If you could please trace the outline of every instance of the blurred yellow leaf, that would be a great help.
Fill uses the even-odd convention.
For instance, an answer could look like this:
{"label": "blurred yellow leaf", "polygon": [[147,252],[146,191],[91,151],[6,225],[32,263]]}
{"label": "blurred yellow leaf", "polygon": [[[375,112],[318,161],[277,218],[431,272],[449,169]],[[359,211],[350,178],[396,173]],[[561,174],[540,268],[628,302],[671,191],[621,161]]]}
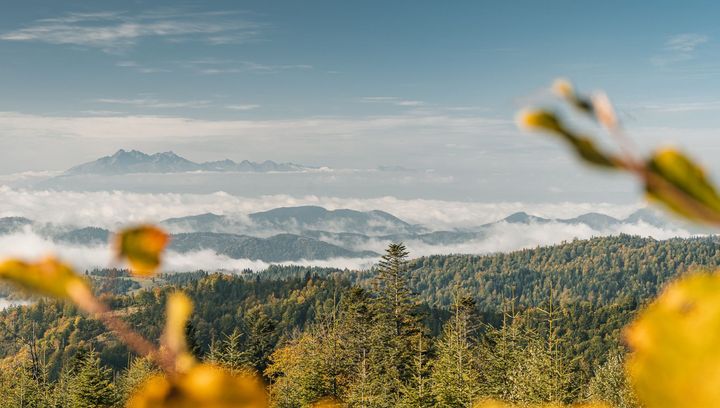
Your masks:
{"label": "blurred yellow leaf", "polygon": [[267,406],[267,397],[263,383],[257,376],[249,373],[242,373],[234,375],[216,366],[209,364],[195,365],[189,372],[172,377],[157,375],[146,381],[130,399],[127,404],[127,408],[194,408],[198,407],[207,408],[258,408]]}
{"label": "blurred yellow leaf", "polygon": [[530,130],[542,130],[556,133],[565,136],[564,131],[557,117],[554,113],[544,110],[528,110],[520,113],[518,117],[518,122],[519,126]]}
{"label": "blurred yellow leaf", "polygon": [[565,79],[560,78],[555,80],[552,87],[554,93],[582,112],[589,114],[593,114],[594,108],[592,101],[581,96],[576,93],[571,82]]}
{"label": "blurred yellow leaf", "polygon": [[35,294],[45,295],[63,299],[69,298],[77,303],[87,304],[92,295],[89,285],[86,280],[75,272],[72,267],[59,261],[53,257],[47,257],[37,262],[32,263],[16,259],[9,259],[0,263],[0,278],[5,279]]}
{"label": "blurred yellow leaf", "polygon": [[552,87],[552,91],[559,97],[567,99],[574,98],[575,94],[574,88],[571,82],[564,78],[559,78],[554,81]]}
{"label": "blurred yellow leaf", "polygon": [[643,405],[647,408],[701,407],[720,407],[720,275],[699,273],[682,279],[668,286],[660,296],[626,329],[626,338],[633,351],[630,355],[627,365],[630,378]]}
{"label": "blurred yellow leaf", "polygon": [[550,132],[559,136],[569,144],[582,159],[591,164],[607,168],[614,168],[621,167],[621,161],[612,156],[602,152],[600,150],[592,139],[582,135],[578,135],[563,126],[556,114],[545,110],[533,110],[521,114],[519,118],[519,122],[522,127],[534,130],[540,130]]}
{"label": "blurred yellow leaf", "polygon": [[714,223],[720,222],[720,197],[715,189],[708,179],[703,169],[682,153],[672,148],[665,148],[654,153],[647,163],[648,176],[646,182],[646,191],[649,198],[660,202],[677,213],[689,219]]}
{"label": "blurred yellow leaf", "polygon": [[175,292],[168,297],[166,307],[166,321],[165,332],[163,338],[163,344],[166,349],[174,361],[175,369],[181,372],[187,371],[194,363],[194,359],[187,351],[187,347],[185,335],[185,329],[193,308],[192,302],[186,295],[181,292]]}
{"label": "blurred yellow leaf", "polygon": [[133,274],[139,276],[149,276],[155,273],[161,262],[161,254],[169,242],[169,237],[165,232],[158,228],[150,225],[142,225],[119,232],[115,239],[115,248],[118,258],[127,260]]}

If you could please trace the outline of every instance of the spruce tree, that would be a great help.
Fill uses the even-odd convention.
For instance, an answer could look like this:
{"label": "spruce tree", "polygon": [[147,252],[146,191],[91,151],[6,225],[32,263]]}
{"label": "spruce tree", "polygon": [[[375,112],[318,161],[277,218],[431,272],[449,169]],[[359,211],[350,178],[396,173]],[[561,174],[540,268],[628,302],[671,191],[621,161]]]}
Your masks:
{"label": "spruce tree", "polygon": [[436,406],[431,386],[430,369],[430,358],[429,354],[430,348],[429,340],[424,332],[418,332],[413,340],[413,358],[411,368],[411,376],[401,389],[402,396],[399,405],[400,407],[413,408],[431,407]]}
{"label": "spruce tree", "polygon": [[261,307],[258,306],[248,311],[245,321],[245,325],[247,328],[247,337],[245,341],[241,365],[248,367],[253,368],[260,373],[264,372],[268,365],[270,356],[277,337],[275,331],[277,323],[263,311]]}
{"label": "spruce tree", "polygon": [[2,367],[2,389],[0,392],[0,402],[3,407],[40,408],[47,405],[49,393],[47,379],[36,378],[33,368],[33,363],[27,358],[21,357],[21,360]]}
{"label": "spruce tree", "polygon": [[475,301],[469,297],[461,297],[456,294],[453,300],[451,319],[445,324],[441,338],[437,346],[437,354],[432,371],[432,390],[438,407],[471,407],[480,395],[480,381],[479,368],[477,363],[476,320]]}
{"label": "spruce tree", "polygon": [[407,258],[409,254],[403,243],[391,243],[379,263],[373,285],[375,293],[373,308],[374,319],[370,337],[372,343],[368,357],[370,376],[368,395],[376,404],[370,406],[387,407],[395,406],[401,401],[404,388],[412,376],[413,356],[413,339],[422,330],[418,312],[418,303],[408,284]]}
{"label": "spruce tree", "polygon": [[365,407],[374,406],[373,396],[371,392],[371,375],[369,355],[373,345],[371,333],[375,321],[374,314],[374,309],[367,291],[357,287],[353,287],[344,293],[341,305],[341,328],[343,335],[343,347],[347,350],[346,355],[351,364],[348,376],[348,386],[344,400],[349,407]]}
{"label": "spruce tree", "polygon": [[242,347],[242,339],[243,335],[239,329],[235,328],[229,335],[224,335],[224,338],[219,343],[213,345],[212,351],[210,357],[213,362],[231,370],[237,371],[247,367],[249,363],[247,353],[244,353]]}
{"label": "spruce tree", "polygon": [[127,369],[122,374],[118,381],[118,398],[123,402],[127,401],[130,396],[136,391],[141,384],[152,376],[160,372],[156,365],[147,358],[135,358]]}
{"label": "spruce tree", "polygon": [[639,404],[633,390],[626,377],[624,366],[623,355],[618,351],[614,351],[608,357],[607,361],[601,366],[597,368],[593,377],[587,387],[585,394],[586,399],[590,401],[601,402],[607,403],[616,408],[638,408]]}
{"label": "spruce tree", "polygon": [[112,373],[110,369],[102,366],[98,355],[92,348],[90,350],[82,354],[76,362],[73,374],[72,382],[69,384],[70,400],[73,407],[84,408],[111,407],[116,403],[118,398],[116,389],[112,381]]}

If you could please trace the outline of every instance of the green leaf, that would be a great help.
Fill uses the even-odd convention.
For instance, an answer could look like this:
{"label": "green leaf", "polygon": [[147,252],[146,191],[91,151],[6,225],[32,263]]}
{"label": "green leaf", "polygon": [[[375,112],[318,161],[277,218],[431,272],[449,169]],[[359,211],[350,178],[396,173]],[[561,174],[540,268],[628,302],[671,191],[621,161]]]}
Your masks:
{"label": "green leaf", "polygon": [[574,138],[570,141],[579,156],[587,162],[601,167],[614,168],[619,167],[618,163],[615,158],[600,151],[592,139],[578,136]]}

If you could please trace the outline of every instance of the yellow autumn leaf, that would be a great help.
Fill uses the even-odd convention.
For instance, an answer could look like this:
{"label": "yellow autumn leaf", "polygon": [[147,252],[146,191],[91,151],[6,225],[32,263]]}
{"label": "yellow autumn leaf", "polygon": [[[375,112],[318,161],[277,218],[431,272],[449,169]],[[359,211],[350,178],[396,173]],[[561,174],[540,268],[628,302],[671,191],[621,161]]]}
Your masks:
{"label": "yellow autumn leaf", "polygon": [[557,116],[553,113],[545,110],[527,110],[521,112],[518,116],[518,125],[522,128],[530,130],[542,130],[557,133],[563,135],[564,131]]}
{"label": "yellow autumn leaf", "polygon": [[705,407],[720,407],[720,275],[716,273],[711,274],[697,273],[669,285],[663,292],[626,330],[627,341],[632,349],[627,365],[629,376],[640,400],[646,408]]}
{"label": "yellow autumn leaf", "polygon": [[162,230],[154,226],[148,225],[143,225],[120,231],[115,238],[115,249],[117,258],[127,260],[133,274],[139,276],[150,276],[159,268],[161,261],[161,255],[169,241],[169,236]]}
{"label": "yellow autumn leaf", "polygon": [[664,148],[655,152],[647,162],[646,192],[649,198],[663,204],[672,211],[692,220],[714,223],[720,222],[720,197],[702,168],[685,155],[673,148]]}
{"label": "yellow autumn leaf", "polygon": [[48,257],[36,262],[28,262],[17,259],[9,259],[0,263],[0,278],[7,280],[32,293],[64,299],[70,299],[85,306],[92,295],[90,287],[86,280],[74,271],[72,267],[53,257]]}
{"label": "yellow autumn leaf", "polygon": [[554,82],[552,86],[552,91],[558,96],[565,99],[575,98],[575,91],[573,86],[571,82],[564,78],[557,78]]}
{"label": "yellow autumn leaf", "polygon": [[249,373],[232,374],[226,370],[210,364],[200,364],[195,366],[187,372],[174,376],[158,375],[151,378],[142,385],[131,397],[126,406],[130,408],[194,408],[198,407],[209,408],[262,408],[267,407],[267,397],[263,383],[257,376]]}

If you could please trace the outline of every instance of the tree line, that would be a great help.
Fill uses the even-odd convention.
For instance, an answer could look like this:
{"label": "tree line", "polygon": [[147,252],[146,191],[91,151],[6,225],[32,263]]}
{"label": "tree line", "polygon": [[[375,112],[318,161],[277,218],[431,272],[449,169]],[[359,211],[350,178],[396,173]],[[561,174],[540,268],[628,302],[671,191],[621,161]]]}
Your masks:
{"label": "tree line", "polygon": [[[351,406],[469,406],[478,399],[494,398],[521,403],[553,401],[568,402],[601,399],[620,407],[635,406],[634,397],[625,383],[622,368],[621,330],[660,285],[684,266],[713,265],[717,245],[713,239],[659,241],[623,236],[571,242],[563,245],[481,257],[451,256],[407,260],[407,250],[400,244],[391,245],[379,265],[370,271],[359,272],[279,266],[259,274],[224,275],[203,272],[164,276],[156,287],[119,294],[113,289],[103,296],[128,322],[150,338],[158,338],[167,295],[180,288],[195,300],[197,307],[187,328],[191,349],[197,357],[236,370],[255,370],[263,375],[274,405],[285,407],[304,406],[328,397]],[[122,406],[132,388],[157,370],[150,362],[135,357],[104,328],[65,303],[41,299],[29,306],[11,308],[0,313],[0,354],[2,358],[0,401],[1,406]],[[594,297],[610,275],[629,283]],[[123,274],[106,274],[102,278],[127,279]],[[485,276],[473,286],[471,277]],[[498,286],[496,292],[477,289]]]}

